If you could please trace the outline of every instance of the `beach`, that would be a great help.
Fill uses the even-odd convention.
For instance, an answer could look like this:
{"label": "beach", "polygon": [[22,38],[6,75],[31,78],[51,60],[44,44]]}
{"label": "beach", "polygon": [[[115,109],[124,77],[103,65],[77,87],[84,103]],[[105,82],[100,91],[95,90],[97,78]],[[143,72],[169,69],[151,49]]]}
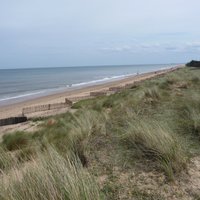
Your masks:
{"label": "beach", "polygon": [[[76,99],[88,98],[90,94],[90,92],[107,91],[108,91],[110,87],[122,87],[126,85],[127,84],[132,84],[135,82],[141,81],[173,71],[181,67],[184,67],[179,65],[168,69],[164,69],[146,73],[130,76],[126,78],[105,83],[103,83],[99,85],[93,85],[85,87],[79,89],[75,89],[71,91],[64,91],[59,93],[53,94],[46,96],[24,101],[19,103],[12,103],[14,104],[4,106],[0,106],[0,119],[11,117],[20,116],[22,113],[22,109],[26,107],[30,107],[40,105],[51,104],[56,103],[60,103],[65,101],[65,97],[73,101],[73,102],[78,100]],[[61,113],[66,111],[66,109],[60,109],[58,110],[52,110],[47,113],[45,112],[34,113],[33,116],[36,117],[40,117],[48,115],[53,115]]]}
{"label": "beach", "polygon": [[[31,194],[38,190],[46,194],[44,191],[51,191],[50,184],[52,180],[46,178],[54,176],[56,187],[62,188],[67,181],[62,178],[70,174],[70,179],[78,176],[82,169],[93,177],[95,181],[90,188],[96,183],[102,192],[104,187],[116,185],[116,190],[110,190],[105,193],[111,200],[114,194],[123,194],[126,199],[133,199],[135,192],[135,187],[147,197],[158,199],[193,199],[192,190],[195,194],[199,194],[200,175],[199,170],[200,165],[199,148],[199,127],[195,125],[199,120],[200,113],[198,100],[199,96],[200,70],[187,67],[181,68],[177,67],[169,69],[143,74],[117,81],[100,85],[96,85],[74,91],[70,93],[62,93],[48,96],[8,106],[8,110],[12,108],[20,110],[23,106],[39,105],[48,103],[63,102],[66,97],[76,102],[72,108],[62,109],[63,114],[59,114],[60,110],[52,110],[48,118],[39,118],[47,112],[35,113],[37,118],[31,118],[27,121],[22,123],[0,127],[0,141],[2,146],[1,159],[5,165],[1,168],[2,186],[6,189],[17,183],[16,191],[26,191],[30,189]],[[75,166],[72,171],[66,168],[70,165],[63,166],[66,156],[71,156],[77,155],[79,165]],[[105,96],[88,100],[91,91],[107,91]],[[81,175],[79,179],[71,183],[77,186],[78,181],[87,181],[83,186],[88,185],[88,178]],[[43,184],[49,188],[41,191],[39,184]],[[110,87],[118,88],[120,90],[112,91]],[[86,101],[79,101],[81,96]],[[28,176],[28,183],[30,187],[26,188]],[[145,191],[149,191],[149,196],[146,195]],[[163,164],[163,159],[168,162]],[[56,183],[61,180],[60,185]]]}

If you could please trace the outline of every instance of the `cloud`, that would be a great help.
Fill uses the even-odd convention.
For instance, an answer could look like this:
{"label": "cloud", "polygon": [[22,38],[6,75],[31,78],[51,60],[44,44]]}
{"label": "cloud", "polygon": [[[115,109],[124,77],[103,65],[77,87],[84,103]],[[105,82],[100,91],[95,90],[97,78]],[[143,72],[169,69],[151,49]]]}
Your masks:
{"label": "cloud", "polygon": [[142,43],[144,44],[139,44],[138,47],[144,49],[148,49],[159,48],[161,45],[158,43]]}
{"label": "cloud", "polygon": [[117,45],[108,47],[104,47],[100,49],[101,51],[110,52],[127,52],[134,53],[147,51],[147,52],[151,51],[150,52],[154,51],[153,52],[157,51],[161,49],[161,45],[158,43],[148,44],[150,43],[135,43],[137,44],[127,45]]}
{"label": "cloud", "polygon": [[168,46],[170,47],[165,47],[165,50],[170,51],[177,51],[178,49],[178,47],[174,46],[175,47],[172,46]]}
{"label": "cloud", "polygon": [[176,32],[163,32],[155,34],[156,36],[169,37],[167,36],[172,37],[176,37],[179,36],[177,37],[188,35],[188,32],[182,32],[184,31],[180,32],[178,31]]}
{"label": "cloud", "polygon": [[106,52],[122,53],[124,52],[135,53],[148,52],[146,53],[170,52],[179,53],[194,52],[199,52],[200,50],[200,42],[196,42],[178,43],[174,44],[174,42],[162,43],[154,42],[156,43],[140,43],[129,45],[119,45],[101,48],[100,50]]}
{"label": "cloud", "polygon": [[132,49],[132,47],[127,45],[123,45],[123,46],[107,47],[106,47],[99,49],[103,51],[118,52],[131,51]]}
{"label": "cloud", "polygon": [[200,51],[200,42],[188,42],[190,43],[186,42],[188,43],[181,43],[174,45],[169,45],[165,47],[165,50],[175,52],[184,53],[191,52],[195,53]]}
{"label": "cloud", "polygon": [[200,48],[200,42],[193,42],[189,43],[186,43],[186,46],[190,48]]}

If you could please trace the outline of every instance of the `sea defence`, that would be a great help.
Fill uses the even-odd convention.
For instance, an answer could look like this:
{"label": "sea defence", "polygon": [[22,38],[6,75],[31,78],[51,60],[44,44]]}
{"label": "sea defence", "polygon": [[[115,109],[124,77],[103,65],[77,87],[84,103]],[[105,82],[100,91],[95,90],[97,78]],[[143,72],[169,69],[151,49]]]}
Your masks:
{"label": "sea defence", "polygon": [[0,126],[2,126],[16,124],[20,123],[25,122],[27,121],[27,117],[25,116],[21,116],[17,117],[13,117],[2,119],[0,119]]}
{"label": "sea defence", "polygon": [[90,92],[90,96],[96,97],[100,96],[104,96],[107,95],[107,91],[97,91],[93,92]]}
{"label": "sea defence", "polygon": [[72,105],[72,101],[66,98],[64,103],[58,103],[50,104],[40,105],[29,107],[23,108],[22,111],[22,115],[28,114],[36,112],[46,111],[55,109],[59,109],[69,107],[73,106]]}

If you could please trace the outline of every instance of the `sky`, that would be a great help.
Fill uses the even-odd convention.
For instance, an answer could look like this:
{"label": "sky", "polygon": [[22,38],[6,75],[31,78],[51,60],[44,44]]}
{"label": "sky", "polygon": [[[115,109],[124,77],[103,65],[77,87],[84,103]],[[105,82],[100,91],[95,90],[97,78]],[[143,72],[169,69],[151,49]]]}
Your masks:
{"label": "sky", "polygon": [[200,59],[200,16],[199,12],[200,4],[200,0],[169,0],[165,1],[159,0],[5,0],[0,0],[0,68],[23,68],[46,67],[82,66],[105,65],[142,64],[184,63],[193,59]]}

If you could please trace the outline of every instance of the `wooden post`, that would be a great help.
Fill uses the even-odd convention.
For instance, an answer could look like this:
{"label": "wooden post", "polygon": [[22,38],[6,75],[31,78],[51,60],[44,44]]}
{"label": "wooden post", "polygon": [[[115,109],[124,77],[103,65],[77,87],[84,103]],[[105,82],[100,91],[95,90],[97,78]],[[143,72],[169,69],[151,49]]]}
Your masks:
{"label": "wooden post", "polygon": [[72,101],[68,100],[70,99],[65,98],[65,104],[70,105],[68,106],[72,106],[73,102],[72,104]]}

